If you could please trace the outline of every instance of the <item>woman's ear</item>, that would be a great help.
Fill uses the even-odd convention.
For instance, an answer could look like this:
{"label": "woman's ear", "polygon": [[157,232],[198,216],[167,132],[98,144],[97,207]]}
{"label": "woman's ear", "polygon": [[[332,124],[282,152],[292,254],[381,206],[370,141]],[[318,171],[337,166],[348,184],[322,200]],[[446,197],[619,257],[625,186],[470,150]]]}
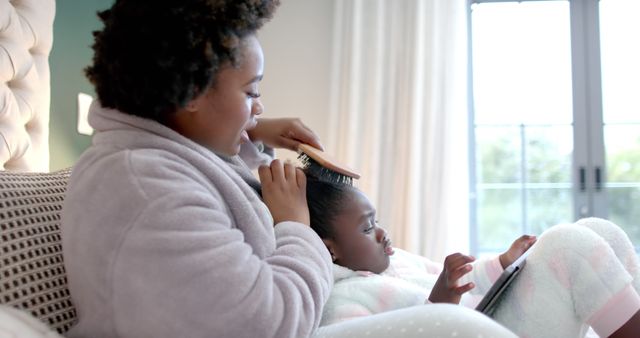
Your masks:
{"label": "woman's ear", "polygon": [[335,262],[339,259],[339,252],[338,247],[335,242],[331,239],[322,239],[323,242],[327,248],[331,255],[332,261]]}
{"label": "woman's ear", "polygon": [[184,110],[191,112],[197,112],[202,101],[206,95],[206,93],[204,93],[200,92],[199,94],[192,99],[185,105]]}

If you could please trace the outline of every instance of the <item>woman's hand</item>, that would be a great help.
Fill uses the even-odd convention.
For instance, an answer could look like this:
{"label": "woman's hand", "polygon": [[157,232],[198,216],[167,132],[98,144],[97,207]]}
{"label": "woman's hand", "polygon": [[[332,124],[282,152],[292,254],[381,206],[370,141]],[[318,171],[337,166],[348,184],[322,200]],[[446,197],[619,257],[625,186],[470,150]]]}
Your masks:
{"label": "woman's hand", "polygon": [[459,304],[462,295],[475,287],[473,283],[468,283],[458,287],[458,280],[463,276],[470,272],[473,268],[471,264],[475,259],[474,257],[459,253],[455,253],[445,257],[444,268],[434,286],[428,299],[433,303],[448,303]]}
{"label": "woman's hand", "polygon": [[509,249],[504,253],[499,256],[499,258],[502,268],[505,269],[510,265],[517,259],[535,243],[537,239],[536,236],[528,235],[523,235],[514,241]]}
{"label": "woman's hand", "polygon": [[271,213],[275,224],[285,221],[293,221],[309,225],[310,219],[306,198],[306,178],[303,172],[290,163],[283,163],[277,159],[271,162],[270,166],[260,166],[258,170],[260,179],[262,186],[262,196],[264,201]]}
{"label": "woman's hand", "polygon": [[324,150],[317,135],[297,118],[284,118],[274,119],[260,118],[255,128],[248,131],[249,136],[252,141],[260,141],[273,148],[283,148],[296,151],[300,143],[306,143],[319,149]]}

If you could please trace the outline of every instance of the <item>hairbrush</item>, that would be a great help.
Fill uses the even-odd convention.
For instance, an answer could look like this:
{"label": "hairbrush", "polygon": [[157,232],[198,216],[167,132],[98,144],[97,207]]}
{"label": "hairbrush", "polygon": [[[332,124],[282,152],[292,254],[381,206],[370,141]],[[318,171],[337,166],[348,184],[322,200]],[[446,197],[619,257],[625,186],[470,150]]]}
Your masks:
{"label": "hairbrush", "polygon": [[324,152],[307,144],[300,144],[298,147],[298,158],[301,162],[306,173],[315,177],[320,180],[351,185],[353,184],[353,179],[360,179],[360,174],[347,166],[340,163]]}

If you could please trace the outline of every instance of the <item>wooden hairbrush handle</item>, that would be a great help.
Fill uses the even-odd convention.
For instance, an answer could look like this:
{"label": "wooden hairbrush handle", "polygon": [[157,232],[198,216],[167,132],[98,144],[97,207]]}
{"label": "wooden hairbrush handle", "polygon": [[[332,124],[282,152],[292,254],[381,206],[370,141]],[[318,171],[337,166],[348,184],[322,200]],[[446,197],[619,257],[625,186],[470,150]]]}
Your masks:
{"label": "wooden hairbrush handle", "polygon": [[347,166],[340,163],[336,160],[321,150],[318,149],[307,144],[303,144],[301,143],[298,147],[298,151],[304,153],[311,158],[327,169],[332,170],[340,174],[356,179],[360,179],[360,174],[354,170]]}

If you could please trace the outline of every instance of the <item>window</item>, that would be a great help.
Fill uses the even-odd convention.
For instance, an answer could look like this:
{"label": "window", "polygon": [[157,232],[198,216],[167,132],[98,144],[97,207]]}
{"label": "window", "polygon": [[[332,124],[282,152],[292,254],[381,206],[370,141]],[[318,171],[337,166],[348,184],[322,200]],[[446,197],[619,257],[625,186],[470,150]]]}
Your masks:
{"label": "window", "polygon": [[604,186],[608,197],[608,218],[622,226],[635,244],[640,244],[640,82],[640,46],[637,42],[640,24],[636,17],[640,11],[640,0],[601,0],[599,5],[602,76],[604,143],[605,147],[607,180]]}
{"label": "window", "polygon": [[[635,243],[640,243],[640,206],[640,185],[640,104],[633,99],[640,94],[640,87],[631,80],[640,78],[640,69],[636,62],[640,53],[632,42],[640,29],[628,13],[638,13],[639,2],[633,0],[571,1],[476,1],[470,3],[470,18],[472,101],[470,132],[471,138],[471,247],[474,254],[500,252],[522,233],[538,234],[554,224],[570,222],[582,217],[593,216],[609,218],[625,228]],[[603,47],[602,60],[600,64],[600,39]],[[603,18],[598,27],[598,12]],[[623,12],[629,19],[620,20]]]}

